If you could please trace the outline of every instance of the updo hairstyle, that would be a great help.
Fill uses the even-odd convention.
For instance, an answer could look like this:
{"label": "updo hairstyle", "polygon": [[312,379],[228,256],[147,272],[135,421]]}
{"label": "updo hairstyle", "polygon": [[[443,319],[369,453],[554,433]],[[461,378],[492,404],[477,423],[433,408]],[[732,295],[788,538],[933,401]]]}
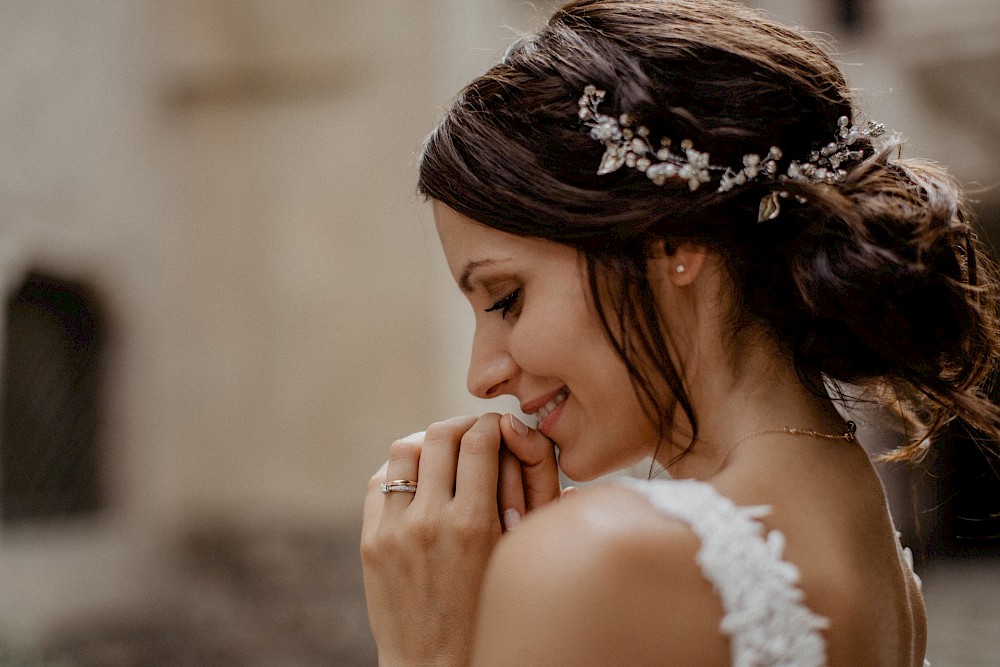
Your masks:
{"label": "updo hairstyle", "polygon": [[[865,157],[845,166],[847,177],[838,183],[760,181],[719,194],[714,181],[694,191],[678,178],[659,187],[634,168],[597,176],[604,146],[590,137],[578,116],[578,100],[588,84],[608,92],[601,111],[612,116],[627,112],[654,137],[689,139],[717,165],[740,165],[743,155],[782,148],[781,168],[833,140],[841,115],[855,121],[850,92],[839,69],[818,42],[726,0],[574,0],[559,10],[539,32],[516,41],[498,65],[468,85],[426,142],[420,161],[419,192],[482,224],[515,235],[544,238],[576,248],[585,256],[592,298],[608,336],[629,371],[648,415],[664,434],[678,404],[697,431],[697,419],[670,351],[670,334],[658,312],[648,274],[648,260],[655,247],[675,248],[683,241],[701,245],[720,256],[732,283],[730,345],[748,331],[769,333],[793,359],[802,382],[823,392],[824,379],[868,388],[899,406],[915,426],[898,457],[919,457],[925,441],[955,415],[997,437],[998,409],[980,393],[998,357],[997,312],[994,272],[977,245],[960,188],[943,170],[928,162],[900,159],[898,144],[877,149],[866,139],[854,146]],[[777,219],[757,223],[760,199],[774,189],[788,192]]]}

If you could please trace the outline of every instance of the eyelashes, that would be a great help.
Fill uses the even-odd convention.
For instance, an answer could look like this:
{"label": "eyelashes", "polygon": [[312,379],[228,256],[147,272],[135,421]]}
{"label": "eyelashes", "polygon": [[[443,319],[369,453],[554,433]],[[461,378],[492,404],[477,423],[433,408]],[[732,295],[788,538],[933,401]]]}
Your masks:
{"label": "eyelashes", "polygon": [[500,311],[503,320],[517,307],[521,293],[521,288],[517,288],[506,296],[498,300],[484,312],[491,312]]}

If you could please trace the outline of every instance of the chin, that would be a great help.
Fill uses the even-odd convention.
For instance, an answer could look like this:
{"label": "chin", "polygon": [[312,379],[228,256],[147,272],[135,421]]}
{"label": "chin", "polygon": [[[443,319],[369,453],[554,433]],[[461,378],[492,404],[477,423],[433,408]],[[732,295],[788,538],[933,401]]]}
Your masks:
{"label": "chin", "polygon": [[565,456],[560,453],[558,464],[559,468],[563,475],[572,481],[578,483],[582,483],[589,482],[613,472],[619,468],[599,465],[592,461],[574,461],[572,456]]}
{"label": "chin", "polygon": [[613,473],[622,471],[641,462],[644,457],[636,455],[633,459],[631,455],[624,458],[615,460],[573,457],[573,454],[560,449],[558,459],[558,466],[562,474],[573,482],[582,483],[589,482]]}

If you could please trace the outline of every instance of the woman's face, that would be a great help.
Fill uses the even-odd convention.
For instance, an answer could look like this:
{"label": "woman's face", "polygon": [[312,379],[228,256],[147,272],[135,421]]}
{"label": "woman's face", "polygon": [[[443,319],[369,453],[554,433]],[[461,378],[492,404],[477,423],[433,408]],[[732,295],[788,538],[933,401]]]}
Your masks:
{"label": "woman's face", "polygon": [[656,428],[646,418],[627,371],[611,345],[597,317],[588,291],[585,261],[576,249],[543,239],[515,236],[477,223],[436,201],[434,207],[438,233],[453,277],[473,307],[476,322],[467,387],[476,397],[491,398],[506,394],[516,396],[523,412],[537,416],[539,429],[560,448],[560,468],[572,479],[584,481],[632,464],[653,452],[659,439]]}

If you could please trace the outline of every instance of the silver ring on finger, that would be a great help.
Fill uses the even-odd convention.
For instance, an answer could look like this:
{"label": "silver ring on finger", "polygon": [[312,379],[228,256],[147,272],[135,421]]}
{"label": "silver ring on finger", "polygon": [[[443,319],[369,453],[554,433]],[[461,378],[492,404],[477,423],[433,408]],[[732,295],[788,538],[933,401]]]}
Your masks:
{"label": "silver ring on finger", "polygon": [[380,489],[382,493],[387,494],[393,492],[397,492],[416,493],[417,489],[417,482],[412,480],[394,480],[380,484]]}

